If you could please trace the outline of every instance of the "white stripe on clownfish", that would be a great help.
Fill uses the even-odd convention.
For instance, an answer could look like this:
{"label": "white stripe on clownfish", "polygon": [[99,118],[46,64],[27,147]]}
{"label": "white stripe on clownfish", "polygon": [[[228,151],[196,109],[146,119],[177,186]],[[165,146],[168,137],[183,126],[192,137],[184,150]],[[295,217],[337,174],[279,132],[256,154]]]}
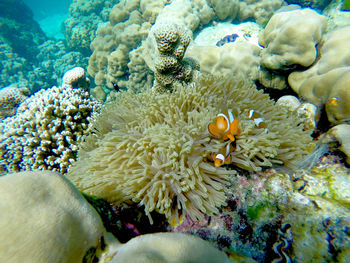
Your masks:
{"label": "white stripe on clownfish", "polygon": [[252,120],[253,120],[256,126],[256,127],[260,128],[264,128],[266,133],[268,132],[268,130],[263,118],[261,117],[259,113],[258,114],[255,110],[251,109],[253,110],[249,110],[249,112],[248,117]]}
{"label": "white stripe on clownfish", "polygon": [[230,126],[230,125],[235,119],[231,109],[229,109],[228,112],[228,118],[224,113],[220,113],[216,116],[218,117],[220,116],[224,117],[227,123],[227,127],[225,131],[223,132],[227,132],[229,130]]}
{"label": "white stripe on clownfish", "polygon": [[224,164],[228,164],[231,162],[231,158],[230,154],[235,150],[235,148],[231,143],[227,143],[225,147],[226,148],[221,149],[219,153],[218,154],[214,153],[212,153],[212,158],[214,162],[214,166],[217,167],[219,167],[223,165]]}

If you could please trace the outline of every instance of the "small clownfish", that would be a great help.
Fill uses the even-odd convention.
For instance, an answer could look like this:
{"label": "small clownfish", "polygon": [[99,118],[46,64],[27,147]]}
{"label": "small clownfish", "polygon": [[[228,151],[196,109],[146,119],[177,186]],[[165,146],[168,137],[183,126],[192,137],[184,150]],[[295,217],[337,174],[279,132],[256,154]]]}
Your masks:
{"label": "small clownfish", "polygon": [[251,120],[253,120],[256,126],[256,127],[260,128],[264,128],[267,133],[268,131],[268,130],[263,118],[254,110],[250,110],[248,116]]}
{"label": "small clownfish", "polygon": [[240,134],[240,130],[238,127],[238,119],[235,119],[232,110],[228,110],[228,114],[224,114],[222,113],[218,114],[215,120],[215,123],[209,123],[208,128],[209,133],[212,135],[216,137],[220,137],[224,140],[230,139],[231,142],[235,141],[235,136]]}
{"label": "small clownfish", "polygon": [[338,97],[332,97],[332,98],[328,100],[328,103],[333,106],[338,106],[339,102],[339,101]]}
{"label": "small clownfish", "polygon": [[212,153],[212,158],[214,162],[215,167],[219,167],[223,165],[224,164],[228,164],[231,162],[231,158],[230,154],[235,150],[235,147],[230,143],[229,143],[221,150],[220,150],[218,154],[214,153]]}

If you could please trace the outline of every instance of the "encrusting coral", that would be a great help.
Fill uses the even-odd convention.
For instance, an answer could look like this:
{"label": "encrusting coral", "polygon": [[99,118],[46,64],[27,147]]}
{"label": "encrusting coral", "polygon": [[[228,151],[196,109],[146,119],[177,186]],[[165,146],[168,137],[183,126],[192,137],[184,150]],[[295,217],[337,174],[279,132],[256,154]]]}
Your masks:
{"label": "encrusting coral", "polygon": [[91,98],[88,92],[82,89],[65,86],[66,87],[54,87],[37,92],[20,104],[16,115],[5,119],[0,124],[0,129],[2,132],[0,135],[0,165],[8,172],[37,169],[46,169],[53,170],[65,173],[67,169],[74,160],[78,149],[78,143],[87,132],[91,118],[100,109],[100,104]]}
{"label": "encrusting coral", "polygon": [[[219,263],[228,263],[230,262],[225,253],[215,248],[207,241],[193,235],[181,233],[154,233],[138,236],[132,239],[125,244],[119,245],[115,244],[115,249],[112,248],[110,253],[108,253],[102,258],[102,262],[119,263],[135,262],[150,263],[182,263],[186,262],[197,263],[210,263],[214,262]],[[110,260],[103,261],[105,258]]]}
{"label": "encrusting coral", "polygon": [[5,117],[13,116],[16,112],[17,108],[22,101],[26,99],[26,96],[29,92],[29,90],[25,88],[20,89],[15,87],[8,86],[1,89],[0,90],[0,119],[7,118]]}
{"label": "encrusting coral", "polygon": [[311,65],[315,60],[317,56],[317,45],[322,41],[327,25],[327,18],[310,9],[285,10],[283,8],[273,15],[266,26],[259,39],[259,44],[265,47],[262,51],[262,58],[261,62],[264,67],[274,70],[282,70],[289,69],[296,65],[300,65],[306,67]]}
{"label": "encrusting coral", "polygon": [[[263,91],[257,91],[255,87],[227,79],[203,76],[190,85],[176,85],[173,92],[157,93],[151,90],[136,94],[130,91],[121,93],[116,102],[105,105],[100,116],[94,122],[95,132],[87,137],[80,150],[77,162],[70,168],[69,176],[79,189],[116,203],[133,202],[144,205],[146,214],[154,210],[164,214],[170,221],[181,214],[199,220],[206,214],[210,215],[218,212],[218,208],[225,203],[224,188],[228,175],[235,172],[224,166],[216,168],[210,156],[226,146],[225,142],[210,135],[207,128],[218,113],[232,109],[239,122],[240,134],[235,137],[235,150],[231,154],[231,168],[236,166],[250,170],[259,170],[264,166],[270,166],[276,163],[292,166],[307,153],[311,138],[302,128],[297,117],[288,115],[287,110],[274,104]],[[268,130],[257,127],[255,122],[248,115],[252,108],[263,117]]]}
{"label": "encrusting coral", "polygon": [[0,233],[3,238],[0,239],[1,262],[26,262],[30,263],[45,262],[57,263],[62,262],[82,262],[85,255],[91,249],[98,248],[102,237],[105,232],[101,219],[96,212],[67,178],[57,173],[48,171],[38,171],[32,172],[15,173],[0,177],[1,200],[0,205]]}
{"label": "encrusting coral", "polygon": [[296,71],[291,73],[288,78],[288,82],[293,90],[306,100],[314,104],[320,108],[324,107],[329,121],[334,124],[346,122],[350,119],[350,103],[349,105],[350,94],[349,90],[350,86],[350,50],[348,44],[350,40],[350,27],[348,26],[336,30],[332,32],[320,50],[320,59],[311,67],[304,71]]}

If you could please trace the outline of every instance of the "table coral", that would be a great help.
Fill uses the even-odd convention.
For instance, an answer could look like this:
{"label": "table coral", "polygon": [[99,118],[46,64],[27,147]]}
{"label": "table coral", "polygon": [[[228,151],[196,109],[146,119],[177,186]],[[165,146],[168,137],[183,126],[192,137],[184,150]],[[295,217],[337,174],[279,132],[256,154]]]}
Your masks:
{"label": "table coral", "polygon": [[2,132],[0,136],[0,150],[1,156],[0,163],[8,172],[35,169],[43,169],[56,170],[65,173],[67,169],[74,160],[78,148],[77,143],[81,140],[83,135],[86,133],[93,115],[95,115],[101,105],[91,98],[88,93],[82,89],[77,88],[73,89],[68,87],[52,87],[52,88],[40,91],[28,98],[18,107],[16,115],[5,119],[0,125]]}
{"label": "table coral", "polygon": [[[107,105],[95,122],[96,133],[88,136],[79,153],[79,159],[71,168],[69,174],[71,180],[82,190],[116,203],[133,202],[144,205],[146,214],[154,210],[164,214],[170,220],[178,218],[180,214],[196,219],[203,218],[204,214],[218,214],[218,208],[225,203],[225,197],[223,191],[228,174],[235,173],[224,167],[216,168],[210,158],[211,153],[219,151],[226,144],[221,139],[212,138],[207,129],[208,124],[214,120],[217,114],[232,108],[237,112],[241,132],[236,139],[236,149],[232,154],[232,167],[236,166],[250,170],[259,170],[264,166],[270,166],[276,163],[292,166],[307,153],[307,148],[311,141],[310,133],[302,131],[302,127],[297,125],[299,121],[296,117],[288,115],[286,110],[277,106],[261,91],[257,91],[254,86],[240,84],[231,79],[221,80],[217,78],[203,76],[192,85],[176,87],[173,93],[157,93],[151,90],[138,94],[130,92],[121,93],[116,102]],[[264,119],[269,131],[258,128],[248,115],[250,109],[255,109]]]}
{"label": "table coral", "polygon": [[261,35],[259,39],[259,42],[264,48],[262,52],[262,60],[261,62],[264,67],[274,70],[286,70],[296,65],[300,65],[306,67],[311,65],[315,60],[317,56],[317,45],[322,42],[322,38],[327,26],[327,18],[310,9],[285,10],[281,9],[272,16]]}
{"label": "table coral", "polygon": [[101,239],[105,231],[99,215],[88,203],[74,186],[63,176],[53,172],[45,171],[38,171],[34,172],[21,172],[0,177],[1,200],[0,205],[0,235],[4,238],[0,239],[1,262],[26,262],[30,263],[45,262],[57,263],[62,262],[88,262],[82,260],[89,250],[95,251],[102,246]]}
{"label": "table coral", "polygon": [[288,81],[293,90],[306,100],[320,107],[320,108],[324,106],[327,114],[328,120],[333,123],[340,123],[350,119],[350,108],[349,104],[350,98],[349,87],[350,73],[350,54],[348,46],[348,42],[350,41],[350,27],[343,27],[331,33],[320,51],[321,57],[312,67],[305,71],[296,71],[290,74],[288,78]]}

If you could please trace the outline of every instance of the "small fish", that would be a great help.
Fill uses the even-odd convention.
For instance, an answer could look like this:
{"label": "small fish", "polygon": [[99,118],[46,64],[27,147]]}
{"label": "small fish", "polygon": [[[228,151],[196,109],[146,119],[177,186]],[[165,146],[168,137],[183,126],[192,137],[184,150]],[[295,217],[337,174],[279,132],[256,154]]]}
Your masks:
{"label": "small fish", "polygon": [[220,47],[226,44],[227,43],[234,42],[239,36],[236,34],[230,34],[232,35],[227,35],[221,39],[221,40],[216,43],[216,46]]}
{"label": "small fish", "polygon": [[253,120],[256,126],[256,127],[261,128],[262,128],[266,129],[266,133],[268,131],[267,128],[266,123],[265,125],[264,119],[260,116],[259,112],[258,114],[255,110],[250,110],[248,116],[251,120]]}
{"label": "small fish", "polygon": [[240,134],[240,130],[238,127],[238,119],[235,119],[232,110],[228,110],[227,114],[222,113],[218,114],[215,120],[215,123],[209,123],[208,128],[209,133],[214,136],[216,137],[220,137],[224,140],[230,139],[231,142],[235,141],[235,137],[233,136],[236,136]]}
{"label": "small fish", "polygon": [[328,103],[333,106],[337,106],[339,104],[339,100],[338,97],[332,97],[332,98],[328,100]]}
{"label": "small fish", "polygon": [[118,87],[117,83],[112,82],[113,87],[116,92],[119,92],[120,90],[119,85]]}
{"label": "small fish", "polygon": [[225,147],[216,154],[217,153],[212,153],[212,158],[214,162],[214,166],[217,167],[219,167],[223,165],[224,164],[228,164],[231,162],[231,158],[230,154],[235,150],[235,147],[230,143],[228,143]]}

